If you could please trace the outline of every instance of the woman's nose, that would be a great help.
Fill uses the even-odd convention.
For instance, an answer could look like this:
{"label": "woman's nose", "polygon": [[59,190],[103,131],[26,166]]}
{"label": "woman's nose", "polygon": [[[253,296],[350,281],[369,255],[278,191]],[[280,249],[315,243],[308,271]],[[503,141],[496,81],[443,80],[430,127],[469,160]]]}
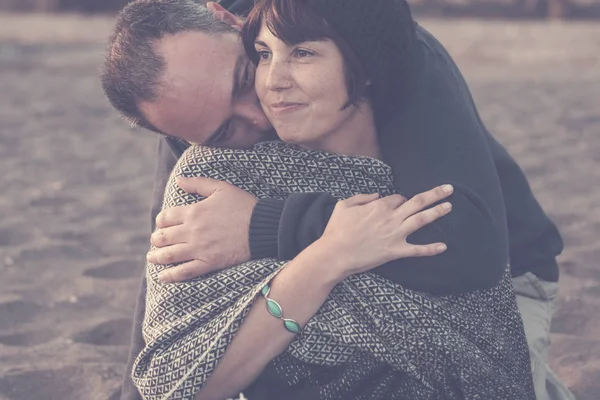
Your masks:
{"label": "woman's nose", "polygon": [[292,81],[289,76],[288,69],[284,62],[271,62],[265,83],[268,89],[274,91],[279,91],[283,90],[288,89],[292,86]]}

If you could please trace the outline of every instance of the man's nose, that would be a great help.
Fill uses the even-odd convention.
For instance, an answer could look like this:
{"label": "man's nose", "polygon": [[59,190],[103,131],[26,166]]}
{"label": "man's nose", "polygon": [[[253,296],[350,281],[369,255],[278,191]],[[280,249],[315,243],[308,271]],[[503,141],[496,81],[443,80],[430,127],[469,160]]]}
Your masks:
{"label": "man's nose", "polygon": [[253,128],[259,131],[264,131],[271,128],[271,124],[265,114],[254,90],[252,90],[237,101],[234,112],[236,116],[245,121]]}

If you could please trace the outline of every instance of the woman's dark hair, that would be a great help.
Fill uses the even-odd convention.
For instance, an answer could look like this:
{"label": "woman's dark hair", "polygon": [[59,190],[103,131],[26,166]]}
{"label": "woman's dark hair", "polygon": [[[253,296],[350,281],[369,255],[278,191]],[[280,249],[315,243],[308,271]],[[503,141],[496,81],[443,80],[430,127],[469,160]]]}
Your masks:
{"label": "woman's dark hair", "polygon": [[254,63],[258,63],[259,57],[255,49],[254,43],[261,29],[263,22],[273,35],[289,45],[297,44],[308,41],[318,41],[328,39],[332,40],[339,48],[343,58],[346,84],[349,100],[342,109],[355,105],[370,97],[368,93],[368,78],[364,68],[356,53],[350,46],[327,22],[311,8],[310,0],[258,0],[248,16],[242,30],[242,36],[243,44],[248,55]]}

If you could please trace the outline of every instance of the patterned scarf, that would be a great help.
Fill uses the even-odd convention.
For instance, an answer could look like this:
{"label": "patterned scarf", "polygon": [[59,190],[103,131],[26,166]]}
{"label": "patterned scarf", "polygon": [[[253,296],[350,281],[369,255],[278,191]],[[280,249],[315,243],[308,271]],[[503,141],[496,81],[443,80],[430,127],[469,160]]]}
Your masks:
{"label": "patterned scarf", "polygon": [[[336,286],[320,309],[286,350],[271,363],[279,378],[291,386],[313,387],[318,399],[436,399],[487,399],[525,400],[534,399],[527,346],[507,267],[506,275],[496,287],[457,296],[439,297],[407,289],[374,273],[368,273],[352,276]],[[147,296],[143,332],[146,345],[134,364],[133,380],[145,399],[192,399],[216,367],[239,328],[261,288],[285,266],[286,262],[269,258],[249,262],[187,282],[163,285],[158,282],[157,273],[170,266],[147,265]],[[395,192],[391,168],[381,161],[366,157],[353,157],[307,150],[278,141],[261,143],[251,150],[233,150],[194,146],[186,151],[173,171],[165,192],[163,208],[185,205],[202,200],[198,196],[185,193],[175,183],[175,176],[201,176],[227,181],[261,198],[283,199],[293,192],[328,192],[341,199],[360,193],[376,193],[389,195]]]}

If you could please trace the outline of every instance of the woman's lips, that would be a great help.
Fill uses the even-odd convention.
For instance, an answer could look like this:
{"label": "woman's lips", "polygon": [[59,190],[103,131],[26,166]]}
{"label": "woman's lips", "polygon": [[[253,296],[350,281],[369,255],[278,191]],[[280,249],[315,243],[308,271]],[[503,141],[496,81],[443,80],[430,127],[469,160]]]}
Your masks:
{"label": "woman's lips", "polygon": [[307,105],[301,103],[283,102],[279,102],[277,103],[273,103],[270,107],[272,114],[276,116],[288,114],[303,108]]}

